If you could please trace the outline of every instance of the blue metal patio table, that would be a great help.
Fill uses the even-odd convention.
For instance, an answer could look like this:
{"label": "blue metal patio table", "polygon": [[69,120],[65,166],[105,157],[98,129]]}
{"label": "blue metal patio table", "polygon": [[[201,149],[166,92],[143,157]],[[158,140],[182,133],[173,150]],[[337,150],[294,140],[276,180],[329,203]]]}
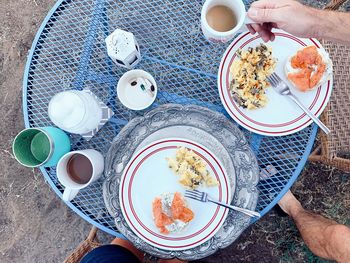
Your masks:
{"label": "blue metal patio table", "polygon": [[[140,45],[142,60],[137,67],[150,72],[156,79],[159,89],[156,101],[152,108],[167,103],[194,104],[206,107],[226,114],[221,102],[216,85],[217,81],[217,72],[221,57],[227,46],[222,44],[210,44],[204,38],[200,29],[200,12],[203,1],[195,0],[59,0],[45,18],[34,40],[25,69],[23,85],[23,106],[25,126],[30,127],[52,125],[48,117],[47,109],[50,98],[58,92],[69,89],[90,89],[116,113],[111,120],[88,142],[78,135],[71,135],[73,149],[94,148],[105,154],[113,139],[128,121],[144,112],[131,111],[122,106],[116,95],[116,82],[126,70],[114,65],[107,55],[104,39],[118,27],[134,33]],[[260,181],[258,187],[260,194],[257,207],[257,211],[264,215],[275,205],[297,179],[306,162],[316,136],[317,127],[314,124],[295,134],[281,137],[265,137],[243,130],[255,153],[262,172],[269,165],[273,165],[279,173]],[[119,236],[113,219],[106,210],[102,194],[102,179],[80,193],[74,200],[66,204],[88,222],[115,236]],[[63,188],[57,180],[55,167],[40,169],[46,180],[61,199]]]}

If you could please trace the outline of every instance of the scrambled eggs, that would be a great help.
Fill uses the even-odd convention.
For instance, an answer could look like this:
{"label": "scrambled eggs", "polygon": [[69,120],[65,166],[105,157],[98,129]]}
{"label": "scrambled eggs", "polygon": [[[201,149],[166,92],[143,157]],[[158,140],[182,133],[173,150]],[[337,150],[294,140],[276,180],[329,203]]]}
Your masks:
{"label": "scrambled eggs", "polygon": [[230,72],[233,78],[230,84],[230,90],[234,100],[241,106],[248,109],[255,109],[264,107],[268,103],[268,99],[265,93],[265,89],[270,86],[266,79],[274,72],[276,61],[272,56],[272,52],[271,48],[264,45],[265,44],[261,44],[254,48],[250,47],[245,51],[238,49],[236,53],[239,59],[235,59],[230,68]]}
{"label": "scrambled eggs", "polygon": [[209,172],[206,168],[206,164],[201,157],[196,154],[191,150],[184,147],[180,147],[176,152],[176,158],[166,158],[168,162],[169,168],[171,168],[176,174],[180,176],[179,182],[183,185],[193,189],[195,189],[200,185],[204,183],[207,186],[215,186],[219,184],[217,180],[212,176],[211,176]]}

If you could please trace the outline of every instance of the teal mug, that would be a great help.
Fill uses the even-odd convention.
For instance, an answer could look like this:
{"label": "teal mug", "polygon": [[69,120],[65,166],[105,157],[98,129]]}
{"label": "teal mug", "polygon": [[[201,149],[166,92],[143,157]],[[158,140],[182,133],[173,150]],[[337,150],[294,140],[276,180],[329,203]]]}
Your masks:
{"label": "teal mug", "polygon": [[67,134],[61,130],[57,128],[53,127],[41,127],[39,128],[28,128],[21,131],[15,138],[12,147],[14,156],[19,163],[27,167],[37,167],[41,166],[48,167],[55,166],[63,155],[69,152],[71,148],[70,145],[70,140]]}

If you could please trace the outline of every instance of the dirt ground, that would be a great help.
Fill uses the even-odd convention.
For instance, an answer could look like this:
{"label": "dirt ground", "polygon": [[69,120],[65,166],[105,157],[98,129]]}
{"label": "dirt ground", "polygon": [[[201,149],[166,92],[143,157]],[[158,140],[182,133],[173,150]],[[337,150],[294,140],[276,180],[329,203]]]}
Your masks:
{"label": "dirt ground", "polygon": [[[4,263],[15,262],[62,262],[66,255],[84,239],[90,229],[90,225],[69,209],[56,195],[45,182],[38,170],[31,170],[20,166],[13,158],[11,151],[11,143],[13,138],[24,126],[23,122],[21,98],[22,94],[22,77],[27,54],[37,30],[49,10],[54,4],[55,0],[0,0],[0,84],[1,88],[0,97],[0,117],[1,121],[0,142],[0,262]],[[236,243],[201,262],[326,262],[312,255],[303,242],[294,225],[288,217],[280,217],[273,211],[256,224],[250,227]],[[292,189],[307,208],[346,224],[350,226],[350,175],[324,166],[309,164],[304,171]],[[103,234],[104,241],[113,238]],[[326,1],[317,1],[317,4],[322,6]],[[344,7],[349,10],[349,3]]]}

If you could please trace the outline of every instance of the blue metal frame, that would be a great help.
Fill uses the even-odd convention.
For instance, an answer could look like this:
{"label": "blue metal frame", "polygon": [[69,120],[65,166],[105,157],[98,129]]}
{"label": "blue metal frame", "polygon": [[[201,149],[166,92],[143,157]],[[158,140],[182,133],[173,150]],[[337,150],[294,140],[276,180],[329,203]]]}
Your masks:
{"label": "blue metal frame", "polygon": [[[23,80],[23,110],[25,127],[30,127],[28,112],[28,103],[27,99],[28,93],[27,86],[31,63],[33,58],[34,52],[38,44],[38,42],[48,22],[57,9],[61,6],[62,3],[69,3],[71,0],[59,0],[49,12],[43,21],[36,35],[31,48],[25,68]],[[312,132],[309,139],[303,156],[294,171],[292,176],[281,192],[275,197],[273,201],[262,210],[260,214],[264,215],[271,209],[272,209],[288,190],[297,179],[303,168],[311,151],[317,132],[317,126],[313,124]],[[68,201],[67,205],[75,212],[85,220],[106,232],[114,236],[123,237],[123,236],[99,223],[96,222],[86,215],[72,204]],[[40,168],[40,169],[46,180],[61,199],[62,199],[62,194],[52,180],[47,172],[44,168]],[[253,134],[251,146],[256,153],[258,151],[262,136]],[[216,78],[216,76],[201,72],[192,69],[186,68],[186,70],[199,74],[204,74],[211,78]],[[105,8],[101,0],[99,0],[95,3],[99,10]],[[76,85],[77,83],[79,88],[84,81],[78,73]],[[117,122],[124,125],[126,121],[113,118],[110,122]],[[223,108],[213,105],[211,106],[222,113]],[[108,82],[110,89],[114,80],[113,76]],[[143,57],[150,60],[156,60],[155,58]],[[186,98],[186,102],[192,101],[193,99]],[[159,61],[157,62],[168,63],[164,61]],[[170,62],[169,66],[174,66]],[[110,69],[112,66],[109,61]],[[177,69],[180,66],[175,65]],[[175,96],[174,94],[170,94],[170,96]],[[102,23],[102,21],[98,21],[98,23]],[[255,222],[255,219],[250,222]],[[109,103],[113,103],[111,100]]]}
{"label": "blue metal frame", "polygon": [[98,16],[100,11],[104,8],[104,0],[97,0],[95,4],[93,15],[90,22],[89,31],[87,35],[87,39],[85,43],[84,44],[84,52],[82,52],[80,64],[76,79],[74,86],[76,88],[80,90],[83,87],[85,79],[85,74],[88,69],[89,61],[92,53],[93,43],[94,45],[95,38],[100,20]]}

